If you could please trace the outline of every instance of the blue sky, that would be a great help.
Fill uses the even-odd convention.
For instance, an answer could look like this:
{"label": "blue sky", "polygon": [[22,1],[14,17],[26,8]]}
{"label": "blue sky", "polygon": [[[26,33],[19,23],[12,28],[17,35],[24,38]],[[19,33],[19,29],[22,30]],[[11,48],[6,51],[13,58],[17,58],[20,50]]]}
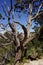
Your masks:
{"label": "blue sky", "polygon": [[[20,18],[18,18],[19,13],[16,14],[16,12],[14,16],[15,19],[13,20],[18,21],[20,22],[26,26],[26,24],[28,20],[27,16],[25,15],[27,14],[20,13],[22,14],[19,14],[23,16]],[[5,20],[0,20],[0,22],[4,23],[2,24],[7,24],[8,22],[7,21],[7,17],[5,17],[5,15],[2,9],[2,6],[1,6],[4,1],[6,1],[7,4],[10,8],[10,0],[0,0],[0,12],[5,18]],[[34,23],[32,23],[32,28],[34,26]],[[14,0],[13,1],[13,5],[15,3]],[[19,31],[22,32],[21,28]],[[32,29],[30,30],[33,31]],[[5,7],[6,7],[6,6],[5,5]],[[11,21],[12,21],[12,20],[11,19]],[[19,28],[20,28],[20,27],[19,26]]]}

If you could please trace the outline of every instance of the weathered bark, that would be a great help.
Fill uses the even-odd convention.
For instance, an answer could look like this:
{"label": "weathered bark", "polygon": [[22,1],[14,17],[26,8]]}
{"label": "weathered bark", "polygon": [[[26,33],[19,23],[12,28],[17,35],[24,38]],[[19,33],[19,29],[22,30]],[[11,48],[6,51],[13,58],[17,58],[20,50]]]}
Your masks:
{"label": "weathered bark", "polygon": [[33,11],[32,3],[30,3],[29,6],[30,11],[30,15],[28,17],[27,29],[28,35],[28,39],[30,34],[30,30],[32,23],[32,9]]}
{"label": "weathered bark", "polygon": [[17,52],[16,50],[15,61],[14,65],[19,65],[19,63],[21,59],[22,53],[21,49],[17,49],[19,50]]}

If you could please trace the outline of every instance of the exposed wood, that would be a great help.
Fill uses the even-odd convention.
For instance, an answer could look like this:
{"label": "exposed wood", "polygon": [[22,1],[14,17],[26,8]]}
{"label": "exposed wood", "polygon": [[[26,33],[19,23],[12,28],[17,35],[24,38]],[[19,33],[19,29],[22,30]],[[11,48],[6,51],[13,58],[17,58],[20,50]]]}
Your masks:
{"label": "exposed wood", "polygon": [[30,3],[29,6],[30,11],[30,15],[28,17],[27,29],[28,35],[28,39],[30,34],[30,30],[32,23],[32,9],[33,11],[32,3]]}
{"label": "exposed wood", "polygon": [[34,36],[30,36],[24,43],[23,46],[24,47],[31,41],[35,39],[37,35],[35,34]]}
{"label": "exposed wood", "polygon": [[5,35],[0,33],[0,36],[6,40],[8,39]]}
{"label": "exposed wood", "polygon": [[28,37],[27,28],[22,24],[18,22],[14,22],[18,24],[22,27],[22,28],[24,32],[24,39],[20,42],[24,43],[24,42],[27,38]]}
{"label": "exposed wood", "polygon": [[6,46],[13,44],[13,41],[11,41],[8,43],[3,44],[5,43],[1,43],[1,45]]}

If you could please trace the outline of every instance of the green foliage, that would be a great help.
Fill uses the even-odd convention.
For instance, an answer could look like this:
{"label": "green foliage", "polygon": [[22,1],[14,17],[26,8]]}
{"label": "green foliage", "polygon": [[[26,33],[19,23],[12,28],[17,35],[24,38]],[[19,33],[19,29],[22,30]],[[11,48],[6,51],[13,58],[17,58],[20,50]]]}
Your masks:
{"label": "green foliage", "polygon": [[0,47],[0,63],[2,61],[3,57],[4,49]]}
{"label": "green foliage", "polygon": [[42,41],[43,43],[43,26],[41,26],[40,32],[39,41]]}
{"label": "green foliage", "polygon": [[4,35],[10,39],[11,41],[12,39],[12,35],[11,35],[7,32],[5,32]]}
{"label": "green foliage", "polygon": [[34,56],[36,54],[36,50],[33,46],[33,49],[31,46],[30,50],[27,50],[27,58],[29,55]]}
{"label": "green foliage", "polygon": [[2,17],[1,12],[0,14],[0,20]]}
{"label": "green foliage", "polygon": [[7,46],[7,48],[10,52],[12,48],[12,45],[8,45],[10,46]]}
{"label": "green foliage", "polygon": [[22,61],[24,64],[27,60],[26,57],[24,57]]}
{"label": "green foliage", "polygon": [[41,14],[37,17],[36,16],[35,23],[36,21],[41,25],[43,25],[43,13]]}
{"label": "green foliage", "polygon": [[6,43],[6,40],[2,38],[0,38],[0,43]]}
{"label": "green foliage", "polygon": [[43,42],[40,42],[40,41],[36,39],[32,42],[28,43],[27,54],[26,52],[26,57],[30,56],[34,58],[34,57],[38,56],[39,59],[41,55],[42,57],[43,55]]}
{"label": "green foliage", "polygon": [[[37,55],[38,55],[38,58],[42,58],[43,55],[43,41],[40,41],[41,40],[35,39],[32,41],[28,43],[28,45],[27,45],[27,52],[26,52],[26,56],[25,57],[24,56],[22,62],[21,62],[21,65],[23,65],[23,63],[27,62],[27,58],[29,57],[30,54],[32,58],[36,58]],[[5,51],[3,48],[0,47],[0,63],[2,59],[2,56]],[[14,47],[12,47],[12,45],[7,46],[7,48],[9,51],[14,51],[15,49]],[[15,58],[10,56],[9,58],[10,59],[10,64],[12,65],[12,63],[14,63]],[[8,34],[8,32],[5,33],[6,36],[8,36],[12,40],[12,36],[10,34]],[[2,42],[6,43],[6,41],[3,39],[0,38],[0,44]],[[24,62],[22,63],[22,62]],[[40,32],[41,33],[41,32]],[[32,33],[33,34],[33,33]],[[40,35],[41,36],[41,35]]]}
{"label": "green foliage", "polygon": [[0,12],[0,19],[4,19],[3,20],[5,19]]}
{"label": "green foliage", "polygon": [[12,63],[14,63],[15,58],[14,57],[10,57],[10,64],[12,65]]}

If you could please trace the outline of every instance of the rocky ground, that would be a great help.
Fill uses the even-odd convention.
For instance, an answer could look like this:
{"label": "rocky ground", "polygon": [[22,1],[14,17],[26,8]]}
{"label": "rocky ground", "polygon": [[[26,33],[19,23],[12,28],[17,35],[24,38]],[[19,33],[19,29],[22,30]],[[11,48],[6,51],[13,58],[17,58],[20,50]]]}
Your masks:
{"label": "rocky ground", "polygon": [[[28,61],[25,63],[19,65],[43,65],[43,59],[37,59],[39,60]],[[11,65],[9,64],[8,64],[6,65]],[[13,65],[13,64],[12,63],[12,65]]]}
{"label": "rocky ground", "polygon": [[40,60],[29,61],[28,63],[24,63],[24,65],[43,65],[43,59],[38,59]]}

